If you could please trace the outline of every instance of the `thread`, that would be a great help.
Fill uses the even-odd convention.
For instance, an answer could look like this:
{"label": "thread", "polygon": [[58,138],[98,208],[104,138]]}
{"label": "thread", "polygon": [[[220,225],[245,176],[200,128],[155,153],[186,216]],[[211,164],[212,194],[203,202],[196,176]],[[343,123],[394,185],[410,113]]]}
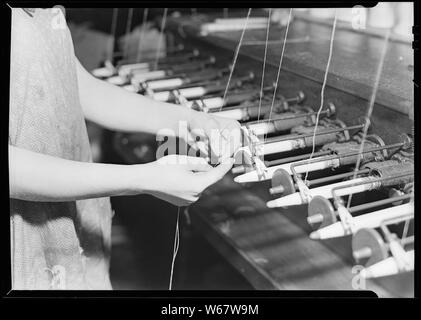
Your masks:
{"label": "thread", "polygon": [[[275,101],[276,97],[276,93],[278,86],[280,74],[281,69],[285,50],[288,33],[291,19],[292,11],[292,7],[289,12],[289,13],[284,39],[279,63],[278,68],[273,95],[269,114],[269,121],[270,121],[272,114]],[[263,141],[265,141],[267,136],[265,133]]]}
{"label": "thread", "polygon": [[[266,45],[266,41],[256,40],[251,40],[247,41],[244,41],[242,45],[245,46],[253,46]],[[311,41],[309,36],[305,36],[303,37],[295,38],[287,40],[287,43],[302,43]],[[268,45],[276,45],[281,44],[284,42],[280,40],[270,40],[272,41],[268,41]]]}
{"label": "thread", "polygon": [[[388,44],[392,28],[393,27],[389,27],[385,35],[384,44],[382,50],[378,67],[376,73],[375,81],[372,93],[370,99],[366,117],[366,122],[365,120],[360,146],[356,163],[354,170],[353,180],[356,178],[361,161],[367,134],[370,122],[371,117],[374,107],[375,100],[377,92],[384,63],[387,51]],[[347,204],[347,208],[349,209],[352,199],[352,194],[348,197]]]}
{"label": "thread", "polygon": [[179,221],[180,211],[180,207],[178,207],[177,210],[176,226],[175,233],[173,249],[173,253],[171,265],[170,276],[169,284],[169,288],[170,292],[172,290],[173,278],[173,274],[174,270],[175,262],[177,255],[179,247]]}
{"label": "thread", "polygon": [[[321,112],[323,108],[324,102],[324,93],[327,81],[327,78],[330,66],[333,50],[333,42],[336,28],[337,20],[337,10],[335,9],[334,15],[334,19],[332,29],[329,48],[328,60],[326,66],[323,82],[321,90],[321,99],[319,108],[316,116],[315,127],[313,132],[312,143],[312,151],[310,155],[309,160],[311,160],[314,154],[315,150],[315,138],[317,130]],[[308,174],[309,171],[307,169],[304,180],[305,184],[307,182]]]}
{"label": "thread", "polygon": [[263,66],[261,82],[261,85],[259,99],[258,113],[257,120],[258,122],[260,119],[261,107],[263,95],[264,79],[265,75],[265,71],[267,56],[268,41],[269,37],[270,24],[270,20],[272,8],[269,8],[268,19],[266,36],[266,40],[264,53]]}
{"label": "thread", "polygon": [[235,52],[232,65],[231,68],[227,83],[224,93],[222,103],[220,109],[219,107],[219,112],[221,112],[222,108],[225,103],[226,96],[228,91],[230,82],[234,71],[238,56],[241,45],[243,41],[244,34],[247,27],[248,21],[252,8],[249,8],[248,11],[243,29],[241,34],[240,39]]}

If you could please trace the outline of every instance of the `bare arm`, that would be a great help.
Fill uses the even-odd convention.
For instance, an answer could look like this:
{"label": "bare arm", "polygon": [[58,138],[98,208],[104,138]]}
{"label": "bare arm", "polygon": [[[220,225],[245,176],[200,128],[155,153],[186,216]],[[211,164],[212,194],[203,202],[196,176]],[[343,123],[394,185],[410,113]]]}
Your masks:
{"label": "bare arm", "polygon": [[[179,129],[180,121],[185,122],[189,130],[201,136],[203,141],[209,141],[213,154],[220,159],[225,159],[231,157],[241,144],[240,124],[236,121],[193,110],[182,106],[156,101],[138,94],[132,93],[101,80],[95,78],[89,73],[77,62],[80,101],[86,118],[106,128],[117,131],[130,132],[144,132],[156,134],[162,129],[171,129],[175,136],[180,135]],[[212,132],[216,133],[211,140]],[[164,135],[172,135],[168,132]],[[218,144],[219,139],[222,143]]]}
{"label": "bare arm", "polygon": [[9,145],[9,164],[10,186],[10,196],[13,198],[32,201],[67,201],[105,196],[130,194],[133,190],[130,190],[130,166],[103,164],[82,162],[67,160],[38,153],[15,147]]}
{"label": "bare arm", "polygon": [[197,200],[203,190],[221,178],[232,166],[232,162],[222,164],[215,168],[208,165],[204,159],[179,156],[168,156],[147,164],[135,165],[121,165],[90,163],[67,160],[26,150],[9,145],[9,164],[10,198],[32,201],[45,201],[52,202],[71,201],[83,199],[110,196],[130,195],[142,193],[148,193],[177,205],[187,205]]}
{"label": "bare arm", "polygon": [[161,129],[171,129],[177,131],[179,120],[190,122],[192,115],[199,113],[189,109],[178,105],[161,102],[145,97],[141,95],[132,93],[101,80],[97,79],[84,69],[82,65],[77,60],[77,68],[80,100],[86,118],[106,128],[117,131],[136,132],[144,132],[155,134]]}

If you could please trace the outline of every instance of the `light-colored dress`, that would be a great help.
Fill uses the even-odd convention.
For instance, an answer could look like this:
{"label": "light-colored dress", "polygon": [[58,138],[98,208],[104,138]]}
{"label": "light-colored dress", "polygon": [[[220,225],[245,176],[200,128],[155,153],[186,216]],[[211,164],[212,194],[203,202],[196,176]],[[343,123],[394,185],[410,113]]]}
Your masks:
{"label": "light-colored dress", "polygon": [[[37,9],[31,14],[16,7],[12,12],[9,144],[21,148],[48,155],[71,160],[90,162],[91,156],[86,127],[79,99],[74,50],[70,33],[67,27],[63,13],[58,8],[46,9]],[[12,285],[14,290],[25,289],[111,289],[109,277],[109,261],[111,242],[111,227],[112,213],[109,198],[101,198],[69,202],[35,202],[10,199],[11,246],[12,268]]]}

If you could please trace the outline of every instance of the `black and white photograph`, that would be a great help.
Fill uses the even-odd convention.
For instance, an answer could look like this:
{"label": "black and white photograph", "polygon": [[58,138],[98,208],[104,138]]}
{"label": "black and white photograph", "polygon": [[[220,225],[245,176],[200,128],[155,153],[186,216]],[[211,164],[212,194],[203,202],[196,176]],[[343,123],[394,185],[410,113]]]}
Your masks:
{"label": "black and white photograph", "polygon": [[[10,226],[2,224],[7,235],[4,252],[9,251],[10,282],[8,292],[86,292],[154,292],[206,292],[210,291],[279,292],[345,292],[383,298],[416,298],[415,263],[415,126],[414,99],[417,88],[414,76],[415,2],[382,2],[354,4],[284,6],[281,1],[277,8],[243,7],[197,7],[156,7],[140,1],[123,4],[97,1],[93,7],[70,4],[4,4],[6,15],[10,16],[10,33],[2,44],[10,54],[10,75],[2,74],[8,82],[8,112],[3,115],[8,124],[8,149],[4,165],[8,171]],[[210,305],[188,309],[160,309],[160,315],[181,315],[194,318],[211,314],[256,315],[264,308],[256,302],[216,309]]]}

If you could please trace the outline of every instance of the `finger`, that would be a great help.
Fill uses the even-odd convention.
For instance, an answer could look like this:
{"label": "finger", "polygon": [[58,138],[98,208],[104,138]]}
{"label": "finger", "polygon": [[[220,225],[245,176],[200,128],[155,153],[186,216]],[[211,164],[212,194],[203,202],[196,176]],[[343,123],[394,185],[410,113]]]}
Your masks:
{"label": "finger", "polygon": [[199,137],[203,139],[206,139],[207,137],[207,133],[204,128],[194,128],[190,129],[190,132],[195,136]]}
{"label": "finger", "polygon": [[205,154],[205,153],[199,150],[197,146],[191,146],[191,148],[188,152],[188,155],[195,157],[200,157],[206,160],[207,163],[210,163],[210,158],[208,153]]}
{"label": "finger", "polygon": [[207,157],[209,156],[209,150],[208,146],[205,142],[201,141],[197,141],[196,146],[197,148],[200,152],[202,156]]}
{"label": "finger", "polygon": [[220,160],[222,161],[233,156],[240,146],[240,136],[234,127],[228,134],[222,144]]}
{"label": "finger", "polygon": [[206,176],[208,186],[215,183],[223,177],[232,167],[234,162],[234,158],[230,158],[225,161],[217,166],[213,168],[205,174]]}
{"label": "finger", "polygon": [[208,157],[209,153],[206,143],[205,143],[202,141],[197,141],[190,131],[187,135],[188,141],[188,143],[198,149],[202,155],[206,157],[207,155]]}
{"label": "finger", "polygon": [[193,157],[187,156],[186,159],[189,171],[190,170],[196,172],[207,172],[214,168],[213,167],[209,165],[205,158],[197,157]]}
{"label": "finger", "polygon": [[218,128],[210,129],[208,132],[209,136],[208,137],[208,141],[209,151],[212,157],[213,158],[218,159],[221,155],[221,147],[224,143],[221,134],[220,130]]}
{"label": "finger", "polygon": [[210,116],[205,125],[204,131],[206,136],[206,138],[209,142],[210,148],[210,152],[218,158],[221,156],[221,146],[222,140],[220,123],[217,118],[218,117],[212,116]]}

